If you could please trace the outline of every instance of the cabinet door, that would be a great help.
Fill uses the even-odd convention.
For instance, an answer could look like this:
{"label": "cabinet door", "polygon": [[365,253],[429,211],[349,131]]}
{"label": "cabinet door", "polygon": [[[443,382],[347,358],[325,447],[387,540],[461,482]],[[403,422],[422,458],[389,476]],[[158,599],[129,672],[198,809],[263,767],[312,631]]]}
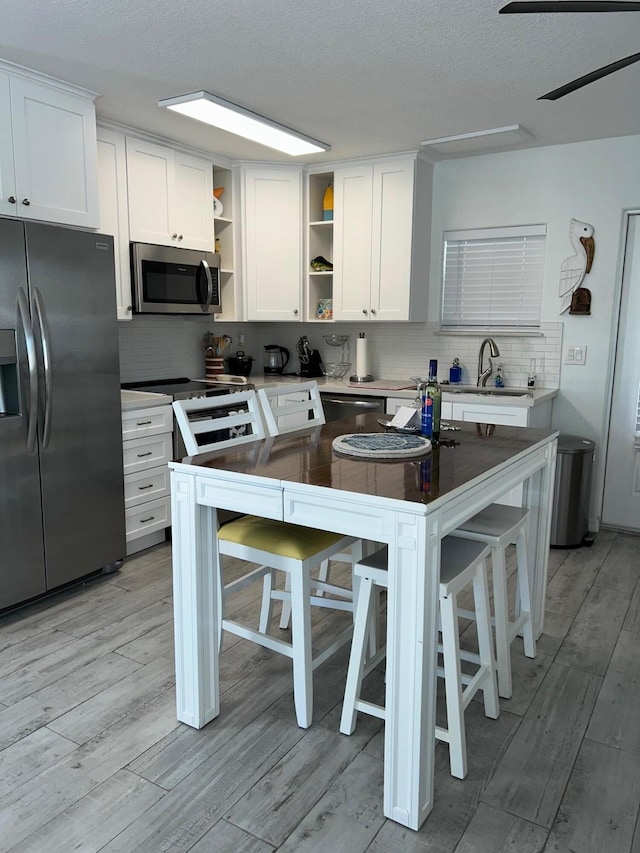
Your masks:
{"label": "cabinet door", "polygon": [[335,320],[346,320],[361,321],[370,319],[370,299],[372,234],[372,213],[373,169],[370,165],[360,167],[347,167],[334,170],[334,235],[333,316]]}
{"label": "cabinet door", "polygon": [[213,191],[213,168],[211,162],[175,151],[174,186],[170,187],[169,204],[173,232],[178,232],[177,243],[182,247],[204,251],[214,251]]}
{"label": "cabinet door", "polygon": [[371,298],[370,305],[371,319],[381,321],[405,321],[409,319],[411,276],[414,181],[414,160],[398,160],[375,163],[373,171],[373,198],[371,268]]}
{"label": "cabinet door", "polygon": [[129,251],[129,234],[126,171],[125,139],[123,135],[98,127],[98,176],[100,211],[99,231],[114,236],[117,317],[119,321],[132,319],[131,286]]}
{"label": "cabinet door", "polygon": [[525,407],[474,404],[460,403],[454,403],[452,409],[452,418],[457,420],[482,424],[490,424],[520,426],[527,426],[529,409]]}
{"label": "cabinet door", "polygon": [[[0,71],[0,214],[17,216],[17,209],[14,171],[10,92],[9,76]],[[13,198],[13,202],[9,202],[8,198]]]}
{"label": "cabinet door", "polygon": [[17,77],[11,77],[11,113],[13,128],[15,173],[17,198],[17,215],[22,217],[94,228],[99,226],[99,207],[97,185],[97,148],[94,104],[89,99]]}
{"label": "cabinet door", "polygon": [[300,319],[302,276],[302,179],[301,169],[261,169],[248,168],[243,171],[243,241],[243,248],[247,319],[276,321]]}
{"label": "cabinet door", "polygon": [[166,245],[178,245],[177,232],[171,230],[170,206],[172,189],[174,182],[174,154],[173,150],[127,136],[126,143],[130,241]]}

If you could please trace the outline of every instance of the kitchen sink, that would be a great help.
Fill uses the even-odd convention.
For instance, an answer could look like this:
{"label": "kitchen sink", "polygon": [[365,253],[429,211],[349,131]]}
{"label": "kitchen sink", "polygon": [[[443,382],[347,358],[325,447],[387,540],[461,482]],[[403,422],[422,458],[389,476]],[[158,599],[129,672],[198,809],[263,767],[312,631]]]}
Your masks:
{"label": "kitchen sink", "polygon": [[528,392],[524,390],[520,390],[488,387],[482,386],[472,386],[454,387],[447,385],[441,385],[442,392],[450,394],[491,396],[510,397],[515,397],[519,398],[528,396]]}

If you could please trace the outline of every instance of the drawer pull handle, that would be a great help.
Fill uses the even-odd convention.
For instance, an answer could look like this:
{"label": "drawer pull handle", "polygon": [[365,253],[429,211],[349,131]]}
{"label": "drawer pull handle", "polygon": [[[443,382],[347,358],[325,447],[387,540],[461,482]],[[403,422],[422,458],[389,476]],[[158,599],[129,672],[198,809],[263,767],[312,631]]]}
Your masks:
{"label": "drawer pull handle", "polygon": [[153,487],[153,483],[150,484],[138,487],[138,490],[144,490],[149,489]]}
{"label": "drawer pull handle", "polygon": [[151,451],[140,454],[137,454],[138,458],[141,458],[153,455],[153,452]]}
{"label": "drawer pull handle", "polygon": [[141,524],[146,523],[155,519],[154,515],[149,517],[144,519],[140,519],[140,522]]}
{"label": "drawer pull handle", "polygon": [[148,425],[152,423],[151,419],[146,421],[140,422],[136,422],[136,425],[140,426],[144,425]]}

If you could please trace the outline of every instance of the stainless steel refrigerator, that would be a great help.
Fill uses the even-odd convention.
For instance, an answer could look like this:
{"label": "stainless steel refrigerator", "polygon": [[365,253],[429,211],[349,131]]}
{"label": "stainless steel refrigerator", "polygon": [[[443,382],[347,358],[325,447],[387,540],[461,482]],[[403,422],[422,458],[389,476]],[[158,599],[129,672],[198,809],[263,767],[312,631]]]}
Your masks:
{"label": "stainless steel refrigerator", "polygon": [[112,568],[125,554],[123,475],[118,343],[115,297],[113,238],[60,227],[0,218],[0,611],[99,570]]}

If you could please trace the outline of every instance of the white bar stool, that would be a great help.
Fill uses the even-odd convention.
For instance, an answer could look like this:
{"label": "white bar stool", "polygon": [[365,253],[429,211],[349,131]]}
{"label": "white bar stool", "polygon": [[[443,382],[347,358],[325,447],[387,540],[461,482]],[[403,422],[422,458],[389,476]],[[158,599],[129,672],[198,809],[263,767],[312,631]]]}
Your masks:
{"label": "white bar stool", "polygon": [[[451,535],[488,544],[491,550],[497,662],[499,695],[504,699],[512,696],[511,643],[520,632],[523,636],[525,655],[530,658],[536,657],[536,642],[534,637],[531,613],[531,592],[527,554],[527,531],[530,512],[526,508],[492,504],[456,529]],[[517,561],[517,586],[515,608],[516,618],[512,623],[509,619],[505,550],[510,544],[515,544]],[[470,615],[461,610],[460,615]]]}
{"label": "white bar stool", "polygon": [[[486,568],[489,545],[460,538],[447,537],[442,540],[439,594],[439,609],[442,643],[438,648],[443,655],[444,667],[438,669],[438,676],[444,678],[447,712],[447,728],[436,727],[436,739],[449,743],[451,775],[460,778],[466,777],[467,766],[464,710],[477,692],[482,689],[486,716],[496,719],[499,715],[499,707],[493,649]],[[388,554],[386,547],[356,564],[354,574],[360,578],[357,596],[354,630],[340,728],[342,734],[351,734],[355,728],[357,710],[385,720],[385,707],[360,699],[363,678],[385,657],[385,647],[367,659],[370,636],[374,630],[375,600],[380,589],[388,587]],[[472,583],[480,654],[460,650],[458,628],[457,594]],[[472,677],[461,672],[461,659],[474,663],[479,667]]]}

